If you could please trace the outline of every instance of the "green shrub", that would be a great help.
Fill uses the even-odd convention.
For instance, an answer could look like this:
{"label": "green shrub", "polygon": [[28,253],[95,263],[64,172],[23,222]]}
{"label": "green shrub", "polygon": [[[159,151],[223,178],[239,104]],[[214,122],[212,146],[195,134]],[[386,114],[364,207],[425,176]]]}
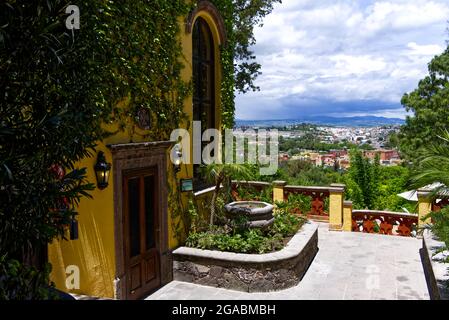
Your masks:
{"label": "green shrub", "polygon": [[4,256],[0,258],[0,300],[42,300],[55,299],[57,298],[53,291],[48,289],[55,287],[53,284],[47,285],[50,283],[49,279],[49,275],[51,271],[51,265],[47,264],[43,271],[41,272],[32,267],[21,264],[18,260],[8,259]]}
{"label": "green shrub", "polygon": [[444,242],[447,248],[449,248],[449,207],[447,206],[441,210],[437,212],[433,212],[429,215],[432,219],[433,224],[430,227],[431,231],[442,241]]}
{"label": "green shrub", "polygon": [[275,220],[273,225],[270,231],[273,234],[280,234],[284,237],[293,236],[301,226],[305,223],[306,219],[303,217],[289,213],[290,212],[280,209],[275,214]]}
{"label": "green shrub", "polygon": [[305,218],[299,217],[282,210],[278,210],[274,216],[275,218],[274,224],[267,230],[263,231],[259,229],[244,229],[240,227],[236,227],[232,228],[228,225],[219,227],[214,227],[204,232],[191,232],[186,241],[186,246],[202,249],[225,251],[244,253],[257,253],[261,254],[282,249],[284,245],[284,239],[294,235],[302,225],[306,222]]}

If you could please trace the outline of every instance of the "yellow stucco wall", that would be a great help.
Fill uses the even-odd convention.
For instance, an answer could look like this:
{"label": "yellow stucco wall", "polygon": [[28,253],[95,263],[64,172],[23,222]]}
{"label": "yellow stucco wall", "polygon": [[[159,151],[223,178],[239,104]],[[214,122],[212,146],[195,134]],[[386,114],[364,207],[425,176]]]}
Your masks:
{"label": "yellow stucco wall", "polygon": [[[95,189],[91,194],[93,199],[83,198],[77,210],[79,214],[78,218],[79,224],[79,240],[55,240],[49,247],[49,261],[53,267],[51,278],[58,289],[68,292],[93,296],[114,298],[114,280],[116,276],[115,265],[116,261],[114,231],[114,216],[113,175],[111,174],[108,187],[103,190]],[[216,93],[216,127],[221,128],[221,95],[220,91],[221,83],[221,67],[219,46],[220,42],[219,32],[211,16],[206,12],[197,13],[209,23],[215,43]],[[142,137],[134,132],[143,133],[131,123],[124,130],[98,143],[97,151],[103,151],[108,162],[112,164],[112,155],[106,145],[111,144],[138,142],[143,142]],[[181,29],[180,40],[183,46],[183,62],[185,66],[182,72],[182,78],[186,81],[190,81],[192,77],[192,35],[186,33],[184,28],[185,18],[180,18]],[[67,289],[66,284],[67,275],[65,270],[70,266],[75,266],[79,268],[80,274],[80,289]],[[96,152],[91,158],[87,158],[79,163],[77,167],[86,167],[89,181],[96,184],[95,174],[93,168],[96,161]],[[183,178],[191,178],[193,174],[193,165],[183,165],[176,178],[168,181],[172,188]],[[168,219],[169,247],[173,249],[180,245],[172,226],[179,221],[172,221],[172,214],[168,211]],[[191,96],[186,99],[184,110],[191,120],[193,112]],[[118,127],[116,123],[105,126],[110,132],[115,132]],[[183,206],[187,209],[187,194],[181,195]],[[192,138],[192,129],[189,122],[183,123],[182,127],[188,128]],[[128,101],[125,97],[121,104],[125,107]],[[167,165],[167,170],[173,170],[170,161]],[[173,177],[171,172],[168,177]]]}
{"label": "yellow stucco wall", "polygon": [[[113,281],[115,274],[114,228],[113,188],[111,186],[114,182],[111,174],[109,187],[103,190],[96,189],[90,193],[94,199],[83,198],[78,208],[79,234],[79,239],[73,241],[55,240],[49,247],[49,261],[52,265],[53,269],[51,278],[59,289],[74,293],[100,296],[113,297]],[[72,265],[79,268],[80,289],[66,290],[66,268]],[[95,183],[95,174],[93,168],[97,158],[86,158],[79,163],[79,167],[86,167],[89,181]],[[110,151],[101,143],[96,150],[104,152],[108,162],[112,161]]]}

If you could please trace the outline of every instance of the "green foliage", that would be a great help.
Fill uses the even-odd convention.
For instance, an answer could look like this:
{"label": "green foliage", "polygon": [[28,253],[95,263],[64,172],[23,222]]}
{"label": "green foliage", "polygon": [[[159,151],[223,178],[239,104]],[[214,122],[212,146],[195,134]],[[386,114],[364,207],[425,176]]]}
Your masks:
{"label": "green foliage", "polygon": [[[89,83],[83,86],[85,55],[87,46],[76,41],[65,27],[63,9],[68,1],[9,1],[0,4],[0,93],[0,254],[22,261],[33,254],[35,249],[46,246],[54,237],[63,235],[64,227],[75,213],[72,208],[77,204],[81,196],[94,187],[86,182],[86,170],[74,168],[75,162],[89,155],[89,150],[103,134],[98,124],[102,108],[89,100]],[[53,169],[57,164],[72,171],[64,177],[58,176]]]}
{"label": "green foliage", "polygon": [[[327,152],[334,149],[341,149],[345,148],[350,149],[358,146],[350,142],[330,143],[321,142],[317,130],[309,132],[298,138],[285,138],[281,136],[279,138],[279,151],[284,152],[288,152],[292,154],[298,153],[302,150],[310,150],[323,151]],[[372,149],[371,145],[363,145],[363,148]]]}
{"label": "green foliage", "polygon": [[418,163],[419,165],[414,168],[412,177],[410,180],[410,186],[416,188],[424,187],[424,186],[438,182],[442,184],[442,185],[434,190],[434,197],[439,193],[447,196],[449,193],[449,170],[449,132],[445,130],[436,140],[426,145],[421,152],[422,156],[418,158]]}
{"label": "green foliage", "polygon": [[377,196],[375,201],[376,205],[375,209],[395,211],[401,212],[405,209],[410,212],[416,212],[416,203],[408,201],[396,195],[403,192],[409,190],[408,182],[410,175],[410,169],[405,166],[394,166],[386,167],[380,167],[378,178],[379,184]]}
{"label": "green foliage", "polygon": [[196,248],[212,250],[227,251],[243,253],[266,253],[282,249],[284,245],[284,239],[294,235],[305,222],[305,219],[296,216],[281,210],[275,214],[275,221],[273,225],[269,230],[263,231],[259,229],[246,229],[236,228],[232,229],[228,226],[220,227],[215,226],[204,232],[191,232],[186,241],[187,246]]}
{"label": "green foliage", "polygon": [[[84,80],[90,89],[92,102],[99,106],[109,121],[119,122],[121,130],[128,130],[132,140],[136,134],[135,123],[139,109],[148,109],[151,121],[151,129],[145,137],[154,140],[168,140],[171,131],[179,126],[186,117],[183,111],[185,98],[191,93],[191,85],[181,80],[181,72],[184,67],[182,60],[182,46],[178,37],[181,31],[178,18],[187,14],[190,7],[182,0],[165,1],[161,0],[111,1],[93,0],[80,0],[70,2],[79,6],[81,14],[81,29],[76,42],[85,46],[81,52],[86,58],[83,64],[84,75],[77,78],[77,81]],[[120,107],[115,106],[125,98],[127,101]]]}
{"label": "green foliage", "polygon": [[[86,182],[86,170],[75,168],[77,161],[89,156],[99,140],[110,134],[102,130],[101,124],[118,121],[121,130],[127,130],[133,138],[137,110],[144,108],[150,111],[153,130],[148,134],[149,139],[167,140],[171,130],[178,127],[183,117],[184,99],[190,91],[190,85],[183,82],[180,77],[182,66],[181,45],[177,37],[180,31],[178,17],[186,14],[189,8],[183,0],[119,1],[87,0],[38,0],[34,1],[8,0],[0,3],[0,166],[0,255],[23,262],[57,236],[63,236],[65,227],[70,221],[79,199],[95,186]],[[65,7],[70,4],[79,6],[81,15],[81,30],[69,31],[65,26]],[[71,171],[63,178],[57,176],[52,169],[57,165]],[[18,277],[27,277],[27,272],[19,272]],[[116,107],[126,97],[123,108]],[[30,295],[39,293],[30,287]],[[11,273],[14,269],[9,266],[5,270]],[[24,278],[16,284],[26,284]],[[27,296],[24,292],[17,296]]]}
{"label": "green foliage", "polygon": [[39,271],[32,267],[27,266],[14,259],[7,260],[6,256],[2,256],[0,259],[0,300],[40,300],[57,299],[56,295],[49,289],[54,287],[54,284],[50,284],[49,277],[51,270],[51,266],[47,263],[43,271]]}
{"label": "green foliage", "polygon": [[351,156],[351,166],[349,172],[350,179],[355,183],[351,185],[354,195],[354,206],[362,208],[374,209],[376,205],[376,199],[378,191],[379,160],[378,156],[373,163],[363,156],[361,152],[357,150],[353,150]]}
{"label": "green foliage", "polygon": [[271,203],[273,198],[272,191],[272,186],[269,186],[260,190],[255,189],[254,187],[248,186],[242,184],[238,186],[237,190],[238,200],[248,200],[261,201]]}
{"label": "green foliage", "polygon": [[446,247],[446,249],[449,248],[449,207],[448,206],[444,207],[440,210],[441,211],[431,213],[430,216],[432,220],[432,225],[428,226],[432,231],[439,239],[445,243]]}
{"label": "green foliage", "polygon": [[[419,166],[413,170],[413,174],[410,180],[410,186],[417,188],[423,187],[427,185],[439,182],[441,185],[436,187],[431,193],[430,197],[434,200],[438,198],[447,198],[449,194],[449,163],[449,132],[445,130],[437,140],[426,145],[422,150],[422,156],[418,160]],[[449,248],[449,207],[447,206],[440,211],[430,213],[433,223],[427,227]]]}
{"label": "green foliage", "polygon": [[230,163],[232,164],[222,163],[212,163],[202,167],[202,172],[205,177],[214,183],[215,188],[212,197],[210,207],[211,211],[210,220],[211,227],[214,223],[216,212],[222,207],[217,204],[220,193],[223,193],[223,198],[224,202],[229,203],[232,199],[231,191],[232,185],[232,179],[237,177],[242,178],[248,177],[250,172],[247,165],[238,164]]}
{"label": "green foliage", "polygon": [[311,199],[309,196],[300,194],[290,194],[287,201],[280,202],[276,202],[276,207],[277,205],[278,209],[282,210],[290,214],[299,215],[303,215],[310,211],[311,207]]}
{"label": "green foliage", "polygon": [[281,179],[287,181],[291,185],[318,186],[324,186],[339,182],[341,175],[340,173],[332,169],[334,168],[326,168],[318,167],[311,163],[307,161],[303,160],[291,160],[281,164],[279,170],[280,175],[282,176]]}
{"label": "green foliage", "polygon": [[287,206],[287,210],[278,208],[275,214],[275,220],[273,225],[270,231],[270,233],[274,235],[279,234],[284,237],[293,236],[304,223],[306,223],[306,219],[304,216],[300,216],[289,211]]}
{"label": "green foliage", "polygon": [[393,132],[388,135],[386,143],[384,144],[385,148],[394,149],[395,149],[399,148],[400,140],[399,142],[399,137],[398,133],[394,132]]}
{"label": "green foliage", "polygon": [[413,116],[408,116],[405,125],[401,127],[400,136],[400,151],[411,160],[417,159],[423,150],[428,144],[433,142],[438,134],[447,128],[447,122],[449,118],[449,108],[447,108],[449,101],[449,48],[440,55],[435,57],[428,65],[429,75],[419,81],[418,87],[412,92],[404,95],[401,102],[408,112],[413,112]]}

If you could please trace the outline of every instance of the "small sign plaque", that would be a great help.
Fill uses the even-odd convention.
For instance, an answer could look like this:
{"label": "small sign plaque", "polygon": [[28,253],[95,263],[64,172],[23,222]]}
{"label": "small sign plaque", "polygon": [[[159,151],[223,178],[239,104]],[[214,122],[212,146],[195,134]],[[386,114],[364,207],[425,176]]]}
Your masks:
{"label": "small sign plaque", "polygon": [[181,179],[181,190],[182,192],[193,191],[193,180],[191,179]]}
{"label": "small sign plaque", "polygon": [[137,113],[137,123],[140,129],[145,130],[149,130],[151,126],[151,124],[150,113],[148,109],[144,108],[140,108]]}

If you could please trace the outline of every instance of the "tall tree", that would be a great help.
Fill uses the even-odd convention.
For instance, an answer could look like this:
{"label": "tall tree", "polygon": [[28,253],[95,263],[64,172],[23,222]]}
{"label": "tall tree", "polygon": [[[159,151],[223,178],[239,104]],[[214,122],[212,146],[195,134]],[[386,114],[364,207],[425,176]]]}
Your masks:
{"label": "tall tree", "polygon": [[378,179],[379,173],[379,157],[377,154],[372,164],[369,159],[364,157],[361,151],[353,149],[351,157],[351,167],[349,172],[350,182],[352,193],[354,194],[353,200],[358,207],[370,209],[376,209],[376,198],[378,193],[379,183]]}
{"label": "tall tree", "polygon": [[422,153],[423,148],[436,139],[437,135],[447,128],[449,120],[449,47],[441,55],[437,56],[429,63],[428,67],[429,75],[419,81],[418,87],[412,92],[404,95],[401,102],[407,111],[413,112],[413,116],[408,116],[406,120],[406,124],[402,126],[399,137],[400,139],[400,151],[407,157],[412,160],[417,159]]}

